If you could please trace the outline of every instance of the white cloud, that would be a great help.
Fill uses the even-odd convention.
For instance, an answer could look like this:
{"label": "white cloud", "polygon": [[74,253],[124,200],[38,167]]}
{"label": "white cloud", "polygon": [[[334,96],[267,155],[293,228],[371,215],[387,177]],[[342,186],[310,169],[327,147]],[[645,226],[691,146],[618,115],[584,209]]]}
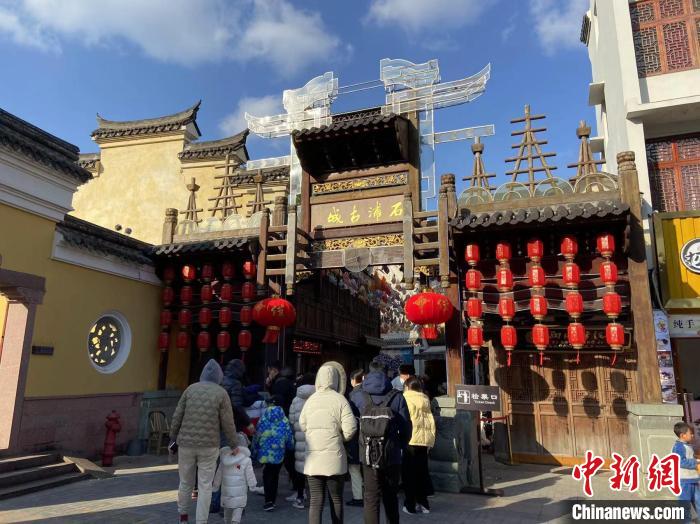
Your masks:
{"label": "white cloud", "polygon": [[580,45],[579,38],[582,17],[589,7],[589,0],[531,0],[530,11],[534,24],[536,34],[545,53],[552,54],[563,48],[572,48]]}
{"label": "white cloud", "polygon": [[283,113],[281,96],[277,95],[270,95],[261,97],[245,97],[239,100],[236,110],[228,115],[220,122],[219,127],[226,137],[238,133],[247,128],[247,123],[244,116],[246,112],[255,116],[269,116]]}
{"label": "white cloud", "polygon": [[139,49],[147,56],[161,61],[187,65],[225,60],[250,61],[254,60],[269,63],[287,76],[313,63],[331,57],[340,45],[339,39],[327,32],[320,14],[295,8],[288,0],[197,0],[25,0],[5,4],[0,0],[0,36],[8,36],[15,43],[44,50],[50,48],[52,43],[64,40],[75,40],[87,46],[113,46],[128,43]]}
{"label": "white cloud", "polygon": [[481,13],[494,2],[490,0],[372,0],[366,21],[382,26],[396,25],[407,31],[430,30],[438,34],[445,29],[461,27],[474,22]]}

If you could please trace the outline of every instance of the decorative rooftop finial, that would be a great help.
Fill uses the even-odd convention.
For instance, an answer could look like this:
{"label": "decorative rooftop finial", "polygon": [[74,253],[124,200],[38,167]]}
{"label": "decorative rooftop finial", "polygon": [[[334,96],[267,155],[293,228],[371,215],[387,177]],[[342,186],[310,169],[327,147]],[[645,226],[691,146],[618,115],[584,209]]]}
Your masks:
{"label": "decorative rooftop finial", "polygon": [[602,160],[595,160],[592,151],[589,138],[591,133],[591,129],[584,120],[581,120],[577,129],[577,136],[580,140],[578,162],[567,166],[570,168],[576,167],[577,171],[575,177],[570,180],[574,185],[586,176],[585,180],[586,188],[582,191],[591,190],[595,190],[594,186],[598,186],[601,182],[600,178],[607,176],[600,173],[597,166],[606,162]]}
{"label": "decorative rooftop finial", "polygon": [[200,188],[193,176],[190,183],[185,187],[189,190],[190,194],[186,211],[181,211],[180,213],[185,215],[184,220],[198,223],[202,220],[198,218],[198,214],[204,210],[197,207],[196,200],[196,193]]}
{"label": "decorative rooftop finial", "polygon": [[[527,173],[528,177],[527,186],[531,193],[534,194],[536,183],[535,174],[539,172],[544,172],[546,176],[546,180],[552,181],[554,178],[551,172],[557,167],[548,165],[546,158],[555,156],[557,153],[543,153],[540,146],[549,143],[545,140],[537,140],[535,133],[547,131],[545,127],[537,128],[532,128],[532,121],[544,119],[546,115],[530,115],[530,106],[526,104],[524,117],[512,120],[511,123],[525,123],[525,129],[513,132],[512,131],[511,136],[523,135],[521,143],[510,146],[514,149],[518,149],[518,154],[514,157],[506,159],[506,162],[515,162],[514,169],[505,173],[512,176],[512,183],[517,182],[518,175]],[[520,167],[523,161],[527,163],[526,167]],[[541,165],[535,166],[536,160]]]}
{"label": "decorative rooftop finial", "polygon": [[236,202],[236,187],[233,180],[233,169],[237,166],[231,162],[231,154],[227,153],[225,159],[224,170],[224,174],[214,176],[215,179],[221,179],[221,184],[215,188],[218,192],[217,196],[209,199],[209,201],[213,201],[214,205],[207,210],[211,212],[211,216],[215,217],[219,211],[221,214],[220,218],[224,220],[230,215],[236,213],[242,206]]}
{"label": "decorative rooftop finial", "polygon": [[480,187],[490,191],[492,189],[488,179],[497,176],[494,174],[486,174],[483,159],[484,144],[480,142],[480,137],[476,136],[474,139],[474,143],[471,145],[471,149],[474,155],[474,160],[472,174],[471,176],[465,177],[461,180],[471,183],[469,187]]}

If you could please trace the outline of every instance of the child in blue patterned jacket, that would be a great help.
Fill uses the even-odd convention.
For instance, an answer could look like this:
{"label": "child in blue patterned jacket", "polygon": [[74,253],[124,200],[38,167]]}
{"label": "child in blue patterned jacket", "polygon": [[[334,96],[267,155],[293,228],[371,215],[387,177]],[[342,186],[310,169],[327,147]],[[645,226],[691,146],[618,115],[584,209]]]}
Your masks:
{"label": "child in blue patterned jacket", "polygon": [[[700,515],[700,489],[698,489],[698,483],[700,480],[700,476],[697,469],[699,460],[695,458],[693,449],[690,443],[694,436],[693,430],[686,422],[677,422],[674,426],[674,432],[678,438],[673,447],[672,452],[680,457],[680,481],[681,493],[678,498],[681,501],[689,501],[690,505],[694,507],[696,514]],[[690,515],[687,515],[687,521],[690,521]]]}
{"label": "child in blue patterned jacket", "polygon": [[277,405],[271,405],[264,412],[259,422],[253,441],[251,453],[253,458],[263,465],[263,481],[265,498],[264,511],[272,511],[275,507],[275,503],[277,495],[279,475],[285,456],[285,451],[294,449],[293,433],[290,424],[281,407]]}

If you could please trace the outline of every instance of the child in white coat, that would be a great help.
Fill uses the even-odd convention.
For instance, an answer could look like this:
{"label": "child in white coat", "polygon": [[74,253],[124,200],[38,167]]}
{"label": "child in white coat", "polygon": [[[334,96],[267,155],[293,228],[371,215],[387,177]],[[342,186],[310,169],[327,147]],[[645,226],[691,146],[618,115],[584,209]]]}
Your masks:
{"label": "child in white coat", "polygon": [[214,479],[214,490],[221,488],[221,505],[224,509],[224,523],[229,524],[240,523],[243,512],[247,504],[247,495],[248,489],[257,493],[261,488],[257,488],[257,483],[248,447],[248,441],[243,434],[239,434],[238,449],[237,454],[233,455],[229,446],[221,447],[220,454],[220,461]]}

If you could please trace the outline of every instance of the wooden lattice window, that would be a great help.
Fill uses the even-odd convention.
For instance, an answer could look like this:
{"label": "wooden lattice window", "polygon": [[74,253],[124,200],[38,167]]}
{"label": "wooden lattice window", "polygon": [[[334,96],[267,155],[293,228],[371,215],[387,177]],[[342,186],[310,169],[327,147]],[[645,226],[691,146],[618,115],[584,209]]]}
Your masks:
{"label": "wooden lattice window", "polygon": [[652,197],[653,208],[660,211],[677,211],[696,210],[700,209],[700,134],[677,137],[673,137],[655,140],[647,142],[646,147]]}
{"label": "wooden lattice window", "polygon": [[640,0],[629,5],[638,74],[642,77],[696,68],[700,68],[700,0]]}

